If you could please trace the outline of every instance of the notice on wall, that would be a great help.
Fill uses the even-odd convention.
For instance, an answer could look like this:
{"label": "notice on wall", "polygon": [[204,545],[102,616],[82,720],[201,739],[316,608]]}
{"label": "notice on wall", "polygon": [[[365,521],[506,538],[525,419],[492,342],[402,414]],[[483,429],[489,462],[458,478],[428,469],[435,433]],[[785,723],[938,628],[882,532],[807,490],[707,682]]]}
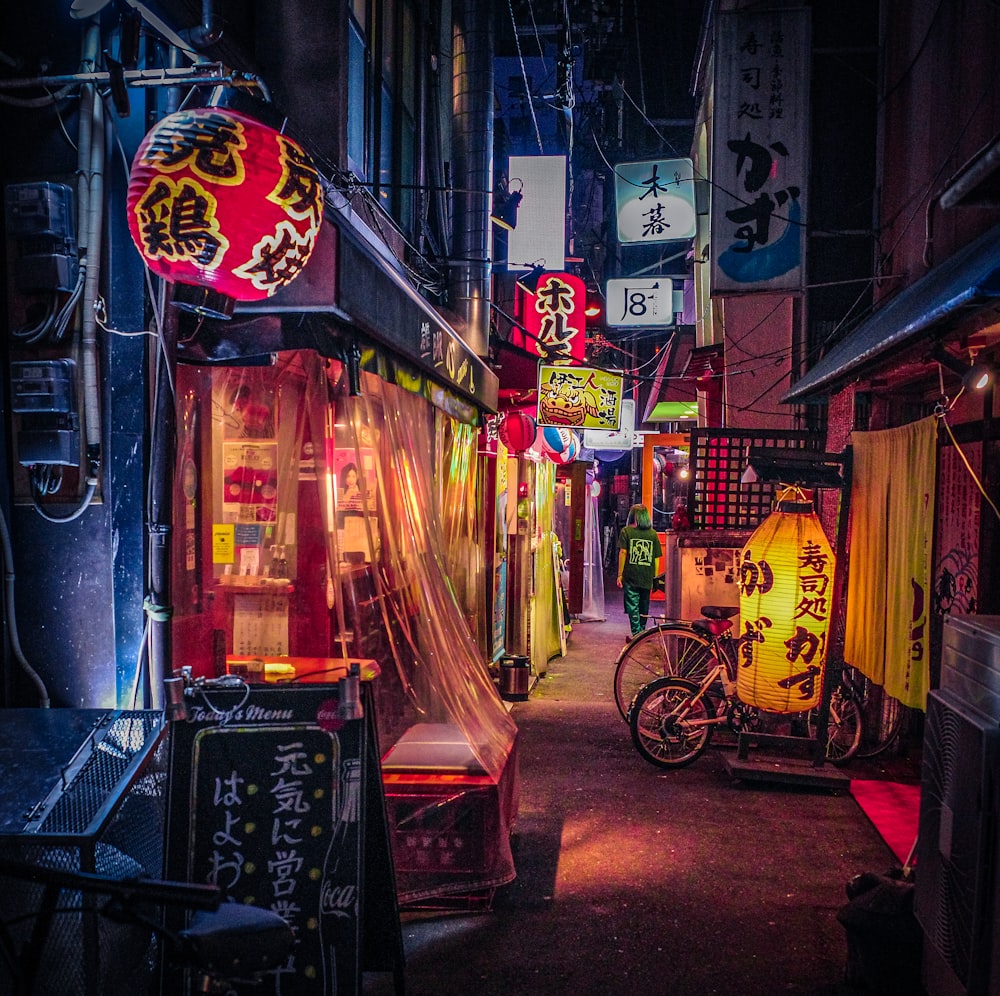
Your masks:
{"label": "notice on wall", "polygon": [[276,656],[289,655],[288,625],[288,596],[284,594],[255,594],[234,594],[233,631],[233,651],[235,655]]}

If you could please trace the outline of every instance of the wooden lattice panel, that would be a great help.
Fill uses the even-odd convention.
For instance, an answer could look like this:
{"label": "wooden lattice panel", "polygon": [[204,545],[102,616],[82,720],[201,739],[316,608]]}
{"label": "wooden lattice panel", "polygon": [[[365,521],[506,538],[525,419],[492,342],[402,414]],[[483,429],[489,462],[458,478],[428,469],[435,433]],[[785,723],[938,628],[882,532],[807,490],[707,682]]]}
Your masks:
{"label": "wooden lattice panel", "polygon": [[690,473],[688,509],[693,528],[702,529],[753,529],[772,511],[776,483],[771,482],[742,483],[741,479],[747,467],[747,457],[751,447],[821,451],[818,438],[804,432],[775,430],[741,431],[705,428],[692,430],[689,466]]}

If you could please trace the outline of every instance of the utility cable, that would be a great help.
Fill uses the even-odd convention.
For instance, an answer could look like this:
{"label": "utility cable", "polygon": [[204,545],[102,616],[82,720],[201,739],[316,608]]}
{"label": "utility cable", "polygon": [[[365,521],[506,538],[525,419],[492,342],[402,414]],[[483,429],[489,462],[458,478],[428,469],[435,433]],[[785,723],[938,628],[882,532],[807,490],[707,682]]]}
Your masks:
{"label": "utility cable", "polygon": [[38,691],[39,707],[46,708],[50,707],[50,698],[47,688],[38,673],[30,664],[24,655],[20,642],[17,626],[14,590],[15,576],[12,549],[6,516],[0,512],[0,544],[2,548],[4,575],[4,602],[9,641],[14,658]]}
{"label": "utility cable", "polygon": [[512,0],[508,0],[508,8],[510,15],[512,28],[526,96],[535,132],[536,139],[540,155],[545,155],[530,86],[518,35],[516,19],[514,13]]}

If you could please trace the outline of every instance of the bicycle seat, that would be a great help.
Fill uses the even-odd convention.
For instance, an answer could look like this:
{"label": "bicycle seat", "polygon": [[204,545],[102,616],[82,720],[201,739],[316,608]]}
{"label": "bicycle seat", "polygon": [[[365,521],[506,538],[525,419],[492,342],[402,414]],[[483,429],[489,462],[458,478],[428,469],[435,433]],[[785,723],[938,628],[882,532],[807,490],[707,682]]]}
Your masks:
{"label": "bicycle seat", "polygon": [[188,928],[179,932],[181,947],[174,955],[180,962],[204,971],[230,977],[251,975],[275,968],[286,960],[294,945],[294,933],[285,920],[273,911],[230,901],[221,905],[216,911],[195,913]]}
{"label": "bicycle seat", "polygon": [[738,606],[730,606],[708,605],[701,607],[701,614],[707,618],[717,620],[727,620],[738,614],[740,610]]}

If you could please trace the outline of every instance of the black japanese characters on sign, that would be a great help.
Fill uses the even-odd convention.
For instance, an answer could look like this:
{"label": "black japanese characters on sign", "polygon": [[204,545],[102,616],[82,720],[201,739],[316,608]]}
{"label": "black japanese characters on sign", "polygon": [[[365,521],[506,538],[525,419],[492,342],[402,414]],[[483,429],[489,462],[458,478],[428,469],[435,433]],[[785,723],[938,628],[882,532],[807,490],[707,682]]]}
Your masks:
{"label": "black japanese characters on sign", "polygon": [[796,10],[730,12],[720,18],[716,60],[715,147],[713,155],[720,181],[713,189],[712,224],[713,290],[794,289],[801,284],[808,161],[807,139],[809,14]]}

